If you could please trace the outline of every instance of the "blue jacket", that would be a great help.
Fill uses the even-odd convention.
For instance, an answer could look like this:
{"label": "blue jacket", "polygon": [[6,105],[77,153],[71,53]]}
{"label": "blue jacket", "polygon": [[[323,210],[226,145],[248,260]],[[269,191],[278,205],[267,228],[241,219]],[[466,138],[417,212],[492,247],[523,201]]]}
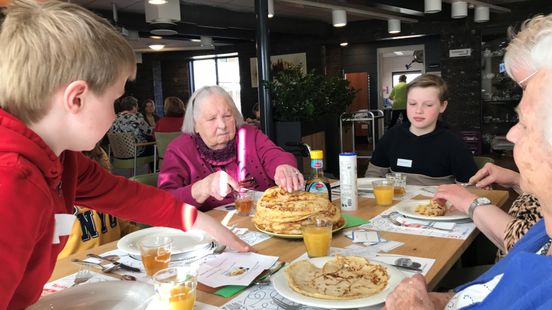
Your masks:
{"label": "blue jacket", "polygon": [[545,231],[544,220],[539,220],[511,250],[507,256],[486,272],[470,283],[457,287],[454,291],[459,291],[471,285],[484,283],[489,281],[499,274],[504,274],[495,289],[481,302],[462,309],[552,309],[552,257],[535,254],[550,238]]}

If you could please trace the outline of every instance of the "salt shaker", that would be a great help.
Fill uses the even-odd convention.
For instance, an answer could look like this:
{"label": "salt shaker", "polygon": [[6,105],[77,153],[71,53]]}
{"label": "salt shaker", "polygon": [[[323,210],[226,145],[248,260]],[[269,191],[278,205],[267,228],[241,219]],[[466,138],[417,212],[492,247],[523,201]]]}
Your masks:
{"label": "salt shaker", "polygon": [[357,172],[357,154],[354,152],[348,152],[344,153],[340,153],[339,156],[340,176],[341,208],[344,211],[352,211],[357,210],[358,206]]}

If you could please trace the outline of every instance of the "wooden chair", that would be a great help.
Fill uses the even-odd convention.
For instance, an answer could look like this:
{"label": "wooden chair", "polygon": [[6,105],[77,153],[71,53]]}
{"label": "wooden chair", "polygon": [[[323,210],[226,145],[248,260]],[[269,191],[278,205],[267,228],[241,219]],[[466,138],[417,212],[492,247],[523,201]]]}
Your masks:
{"label": "wooden chair", "polygon": [[495,163],[494,159],[489,157],[481,156],[474,156],[474,159],[477,169],[481,169],[486,163]]}
{"label": "wooden chair", "polygon": [[167,148],[171,141],[182,134],[181,132],[155,132],[155,136],[157,147],[157,153],[159,161],[159,167],[161,167],[162,161],[164,157],[164,154]]}
{"label": "wooden chair", "polygon": [[[155,142],[136,143],[134,135],[131,133],[108,133],[108,137],[110,144],[110,151],[112,154],[113,159],[112,164],[114,168],[133,169],[133,176],[136,175],[137,166],[148,164],[152,162],[154,163],[154,172],[156,169],[156,151]],[[154,148],[154,155],[137,156],[137,151],[139,147],[145,147],[153,144]]]}

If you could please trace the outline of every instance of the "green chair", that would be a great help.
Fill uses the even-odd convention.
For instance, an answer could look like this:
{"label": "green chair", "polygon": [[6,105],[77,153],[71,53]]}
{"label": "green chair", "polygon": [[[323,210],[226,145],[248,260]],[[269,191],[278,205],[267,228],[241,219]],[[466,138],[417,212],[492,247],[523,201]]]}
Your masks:
{"label": "green chair", "polygon": [[171,141],[182,134],[181,132],[155,132],[155,136],[157,147],[157,151],[159,162],[159,167],[161,167],[162,161],[164,157],[164,154],[167,148]]}
{"label": "green chair", "polygon": [[148,173],[150,174],[137,175],[133,176],[128,179],[130,180],[140,183],[152,186],[157,187],[158,173]]}
{"label": "green chair", "polygon": [[137,166],[151,163],[154,162],[154,170],[156,170],[156,165],[155,156],[156,149],[154,149],[154,155],[141,156],[137,156],[137,151],[139,147],[143,147],[157,144],[154,142],[136,143],[134,135],[131,133],[107,133],[110,144],[110,151],[112,154],[112,165],[114,168],[129,169],[133,169],[133,176],[136,175]]}
{"label": "green chair", "polygon": [[482,156],[474,156],[474,159],[477,169],[481,169],[486,163],[493,163],[495,162],[493,158]]}

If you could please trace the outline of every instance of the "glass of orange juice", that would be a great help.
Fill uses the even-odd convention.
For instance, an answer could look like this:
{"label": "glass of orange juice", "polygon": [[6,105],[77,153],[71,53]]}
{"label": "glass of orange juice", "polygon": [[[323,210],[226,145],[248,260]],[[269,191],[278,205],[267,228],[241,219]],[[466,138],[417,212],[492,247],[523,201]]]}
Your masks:
{"label": "glass of orange juice", "polygon": [[393,173],[387,173],[386,175],[386,179],[394,182],[394,197],[402,197],[406,192],[406,175],[401,173],[395,172]]}
{"label": "glass of orange juice", "polygon": [[377,180],[372,182],[375,199],[378,206],[388,206],[392,205],[393,201],[394,193],[394,181],[389,180]]}
{"label": "glass of orange juice", "polygon": [[236,208],[238,216],[249,216],[253,214],[255,210],[255,201],[253,197],[253,192],[249,190],[243,189],[239,191],[234,193],[235,203]]}
{"label": "glass of orange juice", "polygon": [[196,299],[196,293],[198,270],[197,265],[182,265],[161,270],[154,274],[153,280],[156,296],[160,305],[160,308],[174,310],[192,310]]}
{"label": "glass of orange juice", "polygon": [[315,257],[319,257],[328,256],[331,244],[332,238],[332,230],[333,224],[331,221],[319,218],[310,218],[302,223],[302,230],[303,238],[307,251],[308,256],[312,258]]}
{"label": "glass of orange juice", "polygon": [[169,267],[172,245],[172,239],[167,236],[151,236],[143,238],[139,241],[139,245],[141,252],[141,258],[147,275],[151,277],[158,271]]}

